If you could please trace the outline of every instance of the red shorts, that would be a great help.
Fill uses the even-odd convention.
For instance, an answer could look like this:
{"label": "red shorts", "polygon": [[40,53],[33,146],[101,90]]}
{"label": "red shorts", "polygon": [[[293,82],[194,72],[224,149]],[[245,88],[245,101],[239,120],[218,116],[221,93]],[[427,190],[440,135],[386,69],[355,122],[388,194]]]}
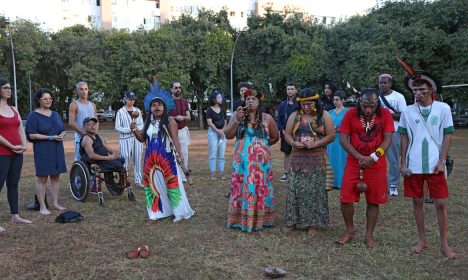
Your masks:
{"label": "red shorts", "polygon": [[[366,197],[366,202],[370,204],[386,204],[388,200],[387,179],[387,168],[386,167],[373,169],[364,169],[363,178],[364,181],[367,185],[367,189],[364,193]],[[356,184],[360,181],[359,176],[359,165],[355,164],[349,164],[348,160],[344,173],[340,195],[340,202],[346,203],[359,202],[360,198],[360,193],[357,189]]]}
{"label": "red shorts", "polygon": [[428,182],[427,183],[430,197],[436,199],[444,199],[448,197],[448,187],[446,181],[445,174],[446,173],[442,172],[438,174],[412,174],[411,176],[404,178],[404,196],[414,198],[424,198],[423,189],[424,181]]}

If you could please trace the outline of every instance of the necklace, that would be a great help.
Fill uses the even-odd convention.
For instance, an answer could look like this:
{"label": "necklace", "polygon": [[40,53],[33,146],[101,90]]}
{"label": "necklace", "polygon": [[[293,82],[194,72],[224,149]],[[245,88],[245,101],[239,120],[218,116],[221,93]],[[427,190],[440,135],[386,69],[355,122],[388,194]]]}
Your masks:
{"label": "necklace", "polygon": [[[159,130],[159,124],[160,120],[154,119],[151,122],[151,123],[153,127],[152,138],[157,138],[157,131],[155,130]],[[158,128],[155,127],[157,126]]]}
{"label": "necklace", "polygon": [[365,122],[364,117],[362,114],[360,117],[360,121],[363,128],[365,129],[366,133],[371,130],[374,125],[375,118],[376,114],[375,113],[370,117],[370,121],[367,117]]}
{"label": "necklace", "polygon": [[429,110],[428,109],[427,113],[423,113],[420,107],[420,106],[418,102],[418,109],[422,117],[426,120],[427,120],[427,119],[430,114],[432,110],[432,104],[434,103],[431,103]]}

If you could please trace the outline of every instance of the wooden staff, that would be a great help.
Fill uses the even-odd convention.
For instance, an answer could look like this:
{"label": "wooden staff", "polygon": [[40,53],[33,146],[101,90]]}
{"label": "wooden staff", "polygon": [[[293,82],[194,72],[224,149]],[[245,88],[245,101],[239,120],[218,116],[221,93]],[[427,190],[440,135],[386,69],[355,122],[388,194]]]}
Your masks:
{"label": "wooden staff", "polygon": [[179,164],[182,170],[186,177],[188,184],[192,186],[193,182],[191,175],[191,170],[187,168],[187,167],[181,159],[176,149],[173,141],[165,125],[162,125],[167,135],[171,145],[175,148],[174,149],[176,160]]}

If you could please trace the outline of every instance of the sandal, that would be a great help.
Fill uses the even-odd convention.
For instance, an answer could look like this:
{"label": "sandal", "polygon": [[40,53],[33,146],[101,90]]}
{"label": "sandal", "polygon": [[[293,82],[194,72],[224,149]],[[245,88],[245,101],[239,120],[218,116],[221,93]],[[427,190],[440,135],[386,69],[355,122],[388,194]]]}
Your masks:
{"label": "sandal", "polygon": [[139,247],[134,247],[132,250],[127,253],[127,258],[130,259],[134,259],[139,257],[140,253],[141,247],[137,246]]}
{"label": "sandal", "polygon": [[139,256],[142,258],[148,258],[146,257],[150,256],[150,251],[147,245],[141,245],[143,246],[139,247],[140,251],[139,252]]}

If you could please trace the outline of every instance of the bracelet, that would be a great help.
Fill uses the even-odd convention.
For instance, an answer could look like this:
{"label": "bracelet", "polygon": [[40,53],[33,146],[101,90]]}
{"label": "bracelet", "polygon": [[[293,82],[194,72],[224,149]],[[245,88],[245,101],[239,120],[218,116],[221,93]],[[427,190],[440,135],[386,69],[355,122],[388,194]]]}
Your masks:
{"label": "bracelet", "polygon": [[385,150],[383,148],[379,147],[378,147],[375,152],[380,154],[379,157],[383,156],[385,154]]}
{"label": "bracelet", "polygon": [[51,135],[49,135],[48,138],[49,141],[52,141],[53,140],[53,136]]}
{"label": "bracelet", "polygon": [[377,153],[373,153],[369,156],[372,157],[374,161],[376,161],[380,158],[375,154]]}
{"label": "bracelet", "polygon": [[446,164],[446,160],[441,159],[438,161],[442,163],[442,164]]}

